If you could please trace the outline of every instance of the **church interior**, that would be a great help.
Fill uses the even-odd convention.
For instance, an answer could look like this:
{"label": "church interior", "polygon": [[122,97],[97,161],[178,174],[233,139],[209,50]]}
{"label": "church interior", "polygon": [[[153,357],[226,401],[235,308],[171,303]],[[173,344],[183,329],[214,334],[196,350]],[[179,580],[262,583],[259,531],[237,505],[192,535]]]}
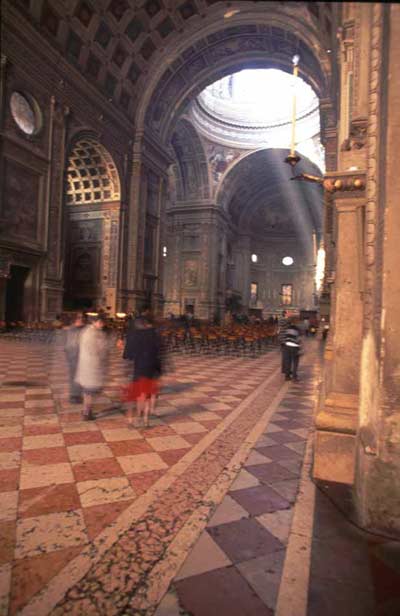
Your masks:
{"label": "church interior", "polygon": [[[6,615],[90,614],[317,616],[322,613],[358,616],[394,616],[400,613],[400,260],[400,177],[394,158],[400,138],[400,4],[387,2],[279,2],[240,0],[3,0],[1,9],[0,152],[0,486],[5,509],[0,514],[0,612]],[[124,414],[114,409],[87,425],[68,401],[65,355],[53,327],[78,311],[106,315],[117,331],[126,315],[152,314],[163,326],[171,359],[150,429],[129,431]],[[304,336],[299,383],[282,378],[278,321],[285,317],[315,323],[312,336]],[[101,404],[115,403],[129,372],[115,344]],[[170,323],[191,323],[179,338]]]}

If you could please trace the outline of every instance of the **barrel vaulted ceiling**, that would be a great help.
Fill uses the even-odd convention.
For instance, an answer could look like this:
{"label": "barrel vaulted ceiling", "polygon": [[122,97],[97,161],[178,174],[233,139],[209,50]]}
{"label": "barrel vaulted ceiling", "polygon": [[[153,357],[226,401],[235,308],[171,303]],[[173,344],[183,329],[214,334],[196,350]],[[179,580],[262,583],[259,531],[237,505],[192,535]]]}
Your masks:
{"label": "barrel vaulted ceiling", "polygon": [[[190,89],[182,87],[186,81],[194,81],[201,70],[211,73],[213,65],[221,61],[228,40],[236,38],[237,53],[284,54],[290,66],[291,53],[297,49],[309,64],[310,74],[318,80],[318,71],[326,71],[327,57],[325,53],[335,36],[331,2],[268,2],[204,0],[8,0],[2,4],[4,12],[17,30],[21,19],[26,19],[53,45],[55,50],[82,74],[86,79],[97,87],[101,94],[133,121],[140,105],[147,114],[147,121],[157,130],[165,105],[165,101],[175,104],[174,95],[179,88],[187,93]],[[290,15],[301,31],[299,39],[291,26],[286,32],[279,27],[262,25],[262,20],[272,12],[281,16],[281,22]],[[148,85],[153,94],[142,97]],[[309,36],[307,44],[302,41]],[[249,21],[254,24],[249,30]],[[230,18],[234,10],[239,11]],[[210,82],[216,78],[210,76]]]}
{"label": "barrel vaulted ceiling", "polygon": [[[217,199],[220,206],[224,208],[235,226],[242,231],[248,230],[265,237],[276,235],[292,235],[308,240],[313,232],[320,233],[322,224],[322,190],[320,185],[290,180],[292,173],[290,168],[282,162],[289,152],[283,149],[268,149],[258,151],[241,159],[226,176],[219,189]],[[318,167],[303,157],[295,171],[319,175]]]}

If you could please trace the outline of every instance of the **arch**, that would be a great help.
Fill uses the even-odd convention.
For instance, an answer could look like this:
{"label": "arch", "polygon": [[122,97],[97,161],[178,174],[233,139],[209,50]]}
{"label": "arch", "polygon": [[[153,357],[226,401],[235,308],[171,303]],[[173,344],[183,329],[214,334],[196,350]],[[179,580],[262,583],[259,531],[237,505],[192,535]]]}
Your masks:
{"label": "arch", "polygon": [[74,141],[74,145],[70,149],[66,174],[67,191],[67,204],[99,203],[106,201],[120,201],[121,195],[119,175],[115,164],[111,156],[105,148],[95,138],[82,136]]}
{"label": "arch", "polygon": [[180,115],[185,104],[209,84],[226,75],[247,68],[276,68],[291,72],[293,54],[298,53],[301,57],[300,76],[313,87],[320,99],[330,99],[331,75],[330,61],[319,38],[318,31],[303,23],[299,29],[299,21],[293,17],[271,7],[268,13],[251,10],[246,11],[246,15],[236,22],[232,19],[232,27],[217,25],[205,35],[194,37],[181,49],[166,49],[165,56],[168,67],[162,72],[158,70],[143,95],[138,107],[137,126],[143,129],[147,126],[157,133],[165,143],[168,141],[176,118]]}
{"label": "arch", "polygon": [[175,155],[176,161],[175,169],[176,189],[176,196],[179,201],[210,198],[210,188],[208,174],[208,166],[203,146],[200,138],[193,124],[185,118],[181,118],[177,124],[171,140],[171,145]]}
{"label": "arch", "polygon": [[[262,149],[242,157],[230,168],[221,182],[216,197],[217,204],[226,211],[233,225],[241,230],[248,230],[265,235],[272,235],[278,232],[297,235],[301,238],[309,237],[312,232],[320,234],[322,226],[322,189],[320,185],[291,181],[291,169],[282,163],[289,151],[285,149]],[[319,171],[316,165],[303,156],[297,168],[301,172],[319,175]]]}
{"label": "arch", "polygon": [[110,153],[94,133],[87,131],[76,132],[70,144],[66,161],[65,178],[64,250],[65,254],[64,265],[65,292],[64,305],[66,309],[87,308],[97,309],[102,308],[113,314],[117,308],[118,269],[120,233],[121,182],[117,167]]}

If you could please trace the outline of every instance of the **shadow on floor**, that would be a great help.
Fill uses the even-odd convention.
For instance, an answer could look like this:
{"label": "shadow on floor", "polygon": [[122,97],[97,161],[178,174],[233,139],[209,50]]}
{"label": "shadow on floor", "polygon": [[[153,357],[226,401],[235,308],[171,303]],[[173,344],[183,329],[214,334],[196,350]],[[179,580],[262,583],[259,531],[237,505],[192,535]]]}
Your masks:
{"label": "shadow on floor", "polygon": [[365,532],[348,520],[354,520],[353,504],[350,487],[326,482],[319,482],[316,491],[307,616],[338,616],[400,616],[400,542],[393,541]]}

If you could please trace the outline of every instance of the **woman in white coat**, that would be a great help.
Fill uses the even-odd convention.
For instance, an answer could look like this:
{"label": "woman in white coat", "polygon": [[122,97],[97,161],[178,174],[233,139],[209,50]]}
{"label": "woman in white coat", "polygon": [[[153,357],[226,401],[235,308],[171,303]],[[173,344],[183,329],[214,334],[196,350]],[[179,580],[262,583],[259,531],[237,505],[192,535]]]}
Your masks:
{"label": "woman in white coat", "polygon": [[83,392],[84,404],[83,419],[87,420],[91,420],[95,418],[93,414],[93,400],[94,396],[100,393],[104,386],[107,374],[109,353],[109,345],[107,334],[103,331],[105,323],[102,317],[98,317],[97,319],[85,328],[80,337],[79,348],[79,355],[76,376],[76,380],[82,388]]}

